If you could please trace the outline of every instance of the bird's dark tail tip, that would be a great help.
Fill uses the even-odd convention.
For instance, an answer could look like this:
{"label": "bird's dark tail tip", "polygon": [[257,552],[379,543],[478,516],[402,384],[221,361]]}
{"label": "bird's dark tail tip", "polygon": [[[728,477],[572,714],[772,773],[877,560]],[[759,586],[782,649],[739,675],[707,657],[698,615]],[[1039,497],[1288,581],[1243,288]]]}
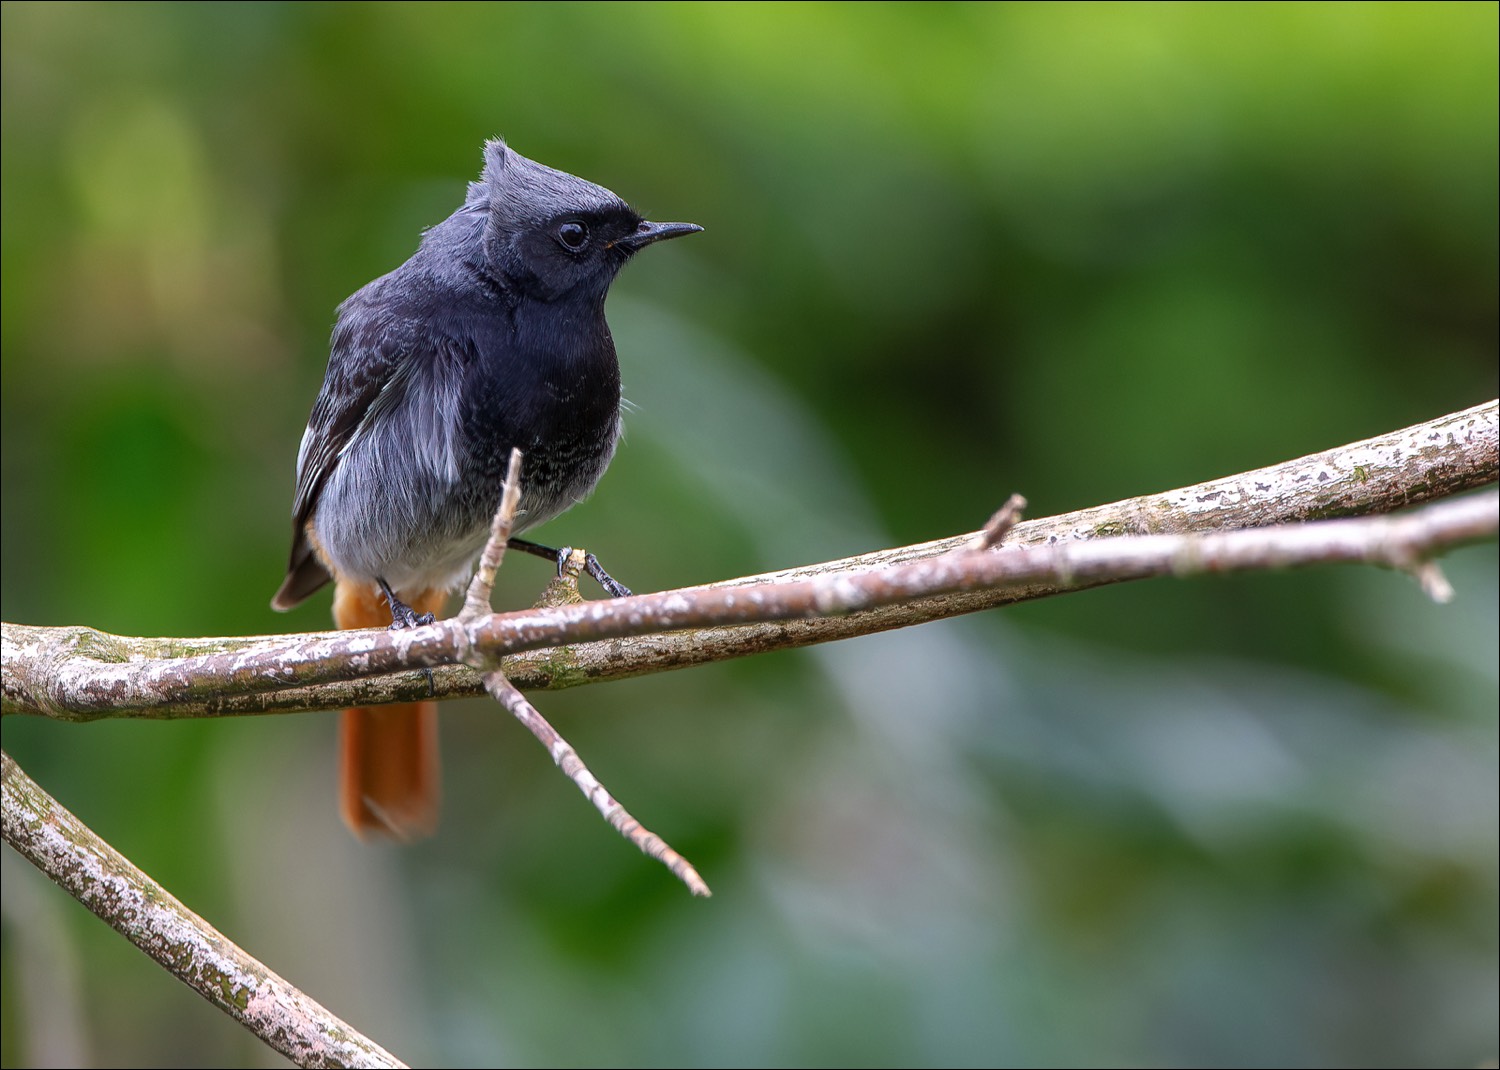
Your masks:
{"label": "bird's dark tail tip", "polygon": [[279,612],[285,612],[293,609],[313,593],[330,581],[331,577],[327,569],[310,553],[292,567],[270,603],[272,609]]}

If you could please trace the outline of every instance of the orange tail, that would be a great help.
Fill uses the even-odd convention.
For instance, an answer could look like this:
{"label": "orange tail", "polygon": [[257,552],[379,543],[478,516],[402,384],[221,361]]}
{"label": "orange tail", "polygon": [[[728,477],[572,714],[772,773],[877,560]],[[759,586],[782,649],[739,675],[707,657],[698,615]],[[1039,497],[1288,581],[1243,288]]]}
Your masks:
{"label": "orange tail", "polygon": [[[433,834],[440,809],[441,775],[436,702],[424,702],[345,710],[342,716],[340,758],[341,781],[340,806],[345,824],[361,839],[374,834],[405,842]],[[335,590],[334,619],[340,629],[388,626],[392,616],[378,589],[340,581]],[[424,590],[413,597],[398,593],[418,613],[443,611],[444,593]]]}

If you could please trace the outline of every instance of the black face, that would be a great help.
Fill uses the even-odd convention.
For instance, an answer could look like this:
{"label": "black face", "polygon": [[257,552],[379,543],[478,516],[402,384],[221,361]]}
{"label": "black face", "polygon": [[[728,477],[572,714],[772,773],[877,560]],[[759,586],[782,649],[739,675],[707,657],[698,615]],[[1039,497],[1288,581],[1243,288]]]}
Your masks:
{"label": "black face", "polygon": [[520,263],[513,277],[529,295],[544,301],[553,301],[580,290],[589,295],[602,296],[620,268],[637,246],[631,240],[644,224],[638,215],[626,208],[608,212],[573,212],[560,214],[541,226],[529,228],[517,242]]}

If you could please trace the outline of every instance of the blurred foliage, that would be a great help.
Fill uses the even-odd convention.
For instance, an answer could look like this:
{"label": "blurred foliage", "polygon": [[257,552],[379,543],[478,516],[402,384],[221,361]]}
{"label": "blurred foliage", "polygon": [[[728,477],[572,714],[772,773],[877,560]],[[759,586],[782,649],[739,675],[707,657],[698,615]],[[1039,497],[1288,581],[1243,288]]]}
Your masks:
{"label": "blurred foliage", "polygon": [[[609,303],[632,411],[627,441],[597,496],[542,534],[591,548],[637,590],[677,586],[971,529],[1014,489],[1041,515],[1225,475],[1420,421],[1496,394],[1497,7],[1493,4],[1110,5],[6,4],[3,9],[3,615],[10,621],[89,624],[125,634],[239,634],[325,626],[323,599],[283,619],[266,608],[284,567],[293,463],[338,300],[409,255],[419,232],[458,205],[485,136],[612,188],[655,217],[701,222],[706,234],[652,251],[626,271]],[[353,844],[334,814],[332,716],[66,726],[6,719],[3,744],[50,791],[225,933],[406,1059],[421,1065],[1471,1065],[1497,1052],[1496,553],[1493,544],[1451,557],[1458,602],[1433,607],[1406,578],[1369,569],[1132,585],[805,652],[553,695],[538,701],[631,809],[697,863],[718,895],[697,903],[613,836],[521,730],[484,703],[446,711],[448,813],[436,840],[403,850]],[[277,1060],[6,852],[0,1054],[5,1065],[278,1065]],[[522,559],[501,578],[507,605],[532,599],[546,571]]]}

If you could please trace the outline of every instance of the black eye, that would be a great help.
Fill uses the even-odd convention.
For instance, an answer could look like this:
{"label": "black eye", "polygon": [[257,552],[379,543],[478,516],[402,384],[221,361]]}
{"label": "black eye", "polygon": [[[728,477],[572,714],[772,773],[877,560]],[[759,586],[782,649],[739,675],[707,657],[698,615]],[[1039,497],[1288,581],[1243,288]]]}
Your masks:
{"label": "black eye", "polygon": [[575,220],[561,223],[557,230],[557,240],[567,249],[575,252],[582,249],[587,245],[589,238],[588,228],[584,223]]}

